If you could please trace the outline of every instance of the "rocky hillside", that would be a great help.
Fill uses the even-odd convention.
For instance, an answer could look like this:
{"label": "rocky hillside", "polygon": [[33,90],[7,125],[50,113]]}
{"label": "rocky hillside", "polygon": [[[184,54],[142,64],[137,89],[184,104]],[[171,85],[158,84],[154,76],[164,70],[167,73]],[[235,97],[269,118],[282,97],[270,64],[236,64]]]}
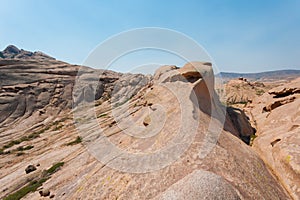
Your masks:
{"label": "rocky hillside", "polygon": [[285,81],[289,81],[296,78],[300,76],[300,70],[277,70],[275,71],[271,71],[255,73],[238,73],[222,72],[217,75],[218,77],[222,77],[223,81],[226,82],[233,79],[244,78],[245,78],[251,81],[270,82],[276,82],[281,81],[279,82]]}
{"label": "rocky hillside", "polygon": [[187,64],[181,68],[174,66],[161,66],[152,77],[139,74],[123,74],[105,70],[95,70],[87,67],[72,65],[46,57],[41,58],[33,55],[27,57],[20,56],[25,52],[19,51],[12,57],[2,53],[4,58],[0,60],[0,74],[1,78],[0,95],[1,116],[0,121],[0,199],[39,199],[44,198],[67,199],[224,199],[291,199],[290,194],[295,195],[273,173],[253,149],[248,145],[250,137],[254,135],[254,130],[249,123],[245,114],[240,109],[224,107],[214,89],[214,74],[210,63],[193,62]]}

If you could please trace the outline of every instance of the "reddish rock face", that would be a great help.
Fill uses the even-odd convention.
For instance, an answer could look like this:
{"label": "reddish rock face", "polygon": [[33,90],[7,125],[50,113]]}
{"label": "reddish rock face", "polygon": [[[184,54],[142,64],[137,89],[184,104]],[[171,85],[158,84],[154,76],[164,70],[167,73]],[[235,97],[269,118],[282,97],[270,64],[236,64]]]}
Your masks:
{"label": "reddish rock face", "polygon": [[300,88],[300,79],[298,78],[288,83],[272,89],[259,98],[255,99],[248,109],[251,116],[256,125],[257,131],[257,136],[253,143],[253,147],[263,159],[272,169],[281,182],[289,192],[294,199],[300,199],[300,176],[299,172],[300,166],[300,112],[300,95],[298,92]]}

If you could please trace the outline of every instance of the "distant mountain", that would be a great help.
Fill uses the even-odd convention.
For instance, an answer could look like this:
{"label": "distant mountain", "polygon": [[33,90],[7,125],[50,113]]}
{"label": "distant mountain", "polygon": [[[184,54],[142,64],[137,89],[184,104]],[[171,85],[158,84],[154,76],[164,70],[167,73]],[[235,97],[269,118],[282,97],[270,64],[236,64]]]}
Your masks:
{"label": "distant mountain", "polygon": [[39,51],[31,52],[26,50],[20,49],[13,45],[9,45],[2,51],[0,51],[0,59],[37,59],[55,60],[56,59],[44,53]]}
{"label": "distant mountain", "polygon": [[257,73],[240,73],[222,72],[216,75],[219,77],[223,79],[225,81],[227,81],[231,79],[236,79],[241,77],[254,81],[264,81],[283,80],[291,80],[295,78],[300,77],[300,70],[278,70],[274,71],[270,71]]}

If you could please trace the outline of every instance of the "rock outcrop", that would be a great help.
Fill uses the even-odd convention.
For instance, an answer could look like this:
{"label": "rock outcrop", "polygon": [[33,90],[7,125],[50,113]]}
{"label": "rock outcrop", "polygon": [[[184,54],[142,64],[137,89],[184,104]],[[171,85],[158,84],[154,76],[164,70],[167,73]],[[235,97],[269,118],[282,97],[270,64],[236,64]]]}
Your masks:
{"label": "rock outcrop", "polygon": [[221,101],[229,105],[234,105],[242,108],[243,106],[249,102],[250,104],[252,100],[261,95],[273,87],[274,87],[273,84],[267,83],[257,82],[251,82],[244,78],[238,78],[240,79],[235,79],[231,80],[226,83],[224,88],[217,88],[218,94],[220,94]]}
{"label": "rock outcrop", "polygon": [[280,86],[269,91],[267,92],[271,95],[275,95],[272,97],[277,98],[284,97],[300,93],[300,82],[298,81],[293,81],[293,82],[286,84],[285,84],[282,86]]}
{"label": "rock outcrop", "polygon": [[300,88],[300,78],[294,80],[287,84],[274,88],[267,93],[266,93],[261,97],[255,100],[252,105],[249,105],[249,112],[252,117],[253,124],[256,125],[257,131],[257,137],[253,143],[253,147],[277,176],[294,199],[300,199],[300,136],[300,114],[300,94],[297,92]]}

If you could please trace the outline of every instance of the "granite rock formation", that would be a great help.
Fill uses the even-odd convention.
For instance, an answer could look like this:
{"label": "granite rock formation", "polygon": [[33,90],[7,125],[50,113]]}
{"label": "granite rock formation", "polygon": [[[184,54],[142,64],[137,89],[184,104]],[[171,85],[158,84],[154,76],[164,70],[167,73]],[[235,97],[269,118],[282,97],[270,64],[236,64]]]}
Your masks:
{"label": "granite rock formation", "polygon": [[[211,63],[192,62],[179,69],[175,66],[165,66],[157,70],[155,76],[148,76],[132,74],[123,74],[106,70],[96,70],[86,67],[69,64],[49,58],[19,57],[20,51],[10,46],[9,52],[18,56],[8,57],[5,51],[0,62],[0,104],[1,108],[0,141],[1,148],[0,161],[0,198],[4,198],[19,191],[38,177],[44,178],[48,173],[47,180],[38,179],[43,187],[50,191],[55,199],[170,199],[175,194],[182,198],[197,199],[290,199],[289,194],[250,146],[242,142],[244,132],[248,138],[248,131],[243,129],[245,116],[239,117],[242,112],[236,112],[234,121],[219,100],[214,90],[214,79]],[[23,198],[32,200],[41,198],[38,190],[27,193]],[[24,166],[36,165],[40,167],[28,174],[24,173]]]}

